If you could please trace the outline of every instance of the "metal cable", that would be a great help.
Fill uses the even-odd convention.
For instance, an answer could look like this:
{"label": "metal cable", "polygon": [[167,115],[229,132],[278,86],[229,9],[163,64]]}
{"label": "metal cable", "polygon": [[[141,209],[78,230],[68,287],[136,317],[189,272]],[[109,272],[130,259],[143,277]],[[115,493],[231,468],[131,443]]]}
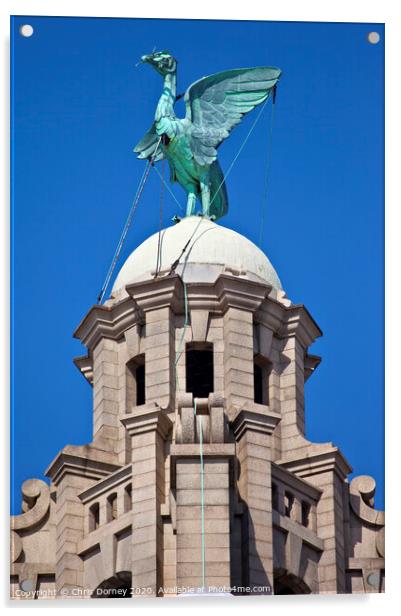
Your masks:
{"label": "metal cable", "polygon": [[158,175],[165,187],[173,198],[176,203],[181,210],[185,211],[184,207],[180,204],[178,200],[168,184],[162,176],[159,171],[156,165],[152,165],[154,170]]}
{"label": "metal cable", "polygon": [[268,141],[266,166],[265,185],[264,195],[262,199],[261,212],[261,217],[259,237],[259,246],[262,247],[264,227],[265,214],[268,197],[269,187],[270,170],[272,149],[274,117],[275,113],[275,96],[274,94],[271,113],[270,122]]}
{"label": "metal cable", "polygon": [[104,283],[98,296],[98,303],[101,304],[117,263],[122,247],[132,221],[132,219],[136,210],[146,182],[149,174],[150,169],[153,164],[153,161],[162,138],[160,137],[153,153],[150,158],[139,183],[138,188],[120,238]]}
{"label": "metal cable", "polygon": [[191,241],[203,220],[203,217],[199,217],[199,221],[190,237],[183,248],[179,256],[173,263],[170,268],[169,275],[170,275],[175,272],[176,269],[180,261],[180,260],[186,251]]}
{"label": "metal cable", "polygon": [[[176,395],[177,395],[179,384],[178,373],[177,366],[180,358],[183,352],[185,335],[189,322],[188,300],[186,282],[182,279],[183,286],[184,290],[184,323],[178,346],[174,363],[175,379]],[[176,439],[176,430],[178,419],[178,407],[176,403],[175,408],[175,420],[173,430],[173,443]]]}
{"label": "metal cable", "polygon": [[[202,590],[205,590],[206,569],[205,552],[205,526],[204,511],[205,507],[204,490],[204,470],[203,447],[203,442],[202,417],[200,414],[199,419],[199,427],[200,461],[200,472],[201,494],[201,551],[202,573]],[[197,409],[196,398],[194,398],[194,410],[195,422],[197,425]]]}
{"label": "metal cable", "polygon": [[163,220],[163,201],[164,193],[163,195],[164,179],[164,157],[162,160],[162,175],[163,183],[161,184],[160,195],[159,219],[158,245],[157,250],[157,259],[156,266],[155,277],[156,279],[161,268],[161,236]]}

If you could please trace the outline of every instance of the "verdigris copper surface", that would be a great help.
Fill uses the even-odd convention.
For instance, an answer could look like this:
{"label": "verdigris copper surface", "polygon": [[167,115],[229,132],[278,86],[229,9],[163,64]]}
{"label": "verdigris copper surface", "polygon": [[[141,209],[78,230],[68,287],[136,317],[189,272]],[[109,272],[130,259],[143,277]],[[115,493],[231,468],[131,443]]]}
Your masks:
{"label": "verdigris copper surface", "polygon": [[157,161],[166,158],[170,166],[171,181],[177,181],[188,194],[186,216],[194,215],[197,197],[201,200],[203,216],[216,220],[226,214],[228,209],[228,199],[223,173],[217,159],[217,148],[229,135],[232,129],[240,122],[244,115],[268,99],[281,75],[280,69],[271,67],[258,67],[234,69],[218,73],[201,79],[190,85],[185,94],[186,116],[183,120],[175,116],[177,61],[168,51],[162,51],[143,56],[142,61],[148,63],[162,76],[164,81],[162,94],[157,105],[154,122],[149,130],[135,148],[139,158]]}

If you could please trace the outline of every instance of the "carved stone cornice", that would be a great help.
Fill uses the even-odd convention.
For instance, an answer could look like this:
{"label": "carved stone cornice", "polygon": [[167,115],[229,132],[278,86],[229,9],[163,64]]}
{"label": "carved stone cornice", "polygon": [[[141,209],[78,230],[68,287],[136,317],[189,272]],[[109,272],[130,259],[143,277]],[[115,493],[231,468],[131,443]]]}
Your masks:
{"label": "carved stone cornice", "polygon": [[275,480],[294,490],[306,495],[313,501],[318,502],[322,494],[323,490],[315,486],[289,471],[283,467],[273,462],[271,463],[272,471],[272,480]]}
{"label": "carved stone cornice", "polygon": [[305,349],[313,343],[316,339],[322,335],[322,332],[304,305],[300,304],[293,304],[287,306],[271,297],[267,297],[263,302],[255,317],[256,321],[274,331],[277,336],[281,338],[296,337]]}
{"label": "carved stone cornice", "polygon": [[284,459],[280,460],[276,460],[276,464],[285,468],[300,477],[304,478],[310,476],[324,473],[330,471],[334,471],[342,480],[346,479],[348,475],[353,470],[341,452],[338,448],[329,444],[327,445],[310,444],[310,446],[306,446],[303,455],[295,452],[294,457],[288,456]]}
{"label": "carved stone cornice", "polygon": [[[191,310],[205,310],[216,313],[224,314],[228,307],[234,307],[254,311],[258,308],[271,289],[271,285],[248,280],[231,274],[222,274],[212,283],[186,282],[188,303]],[[126,289],[137,305],[145,312],[152,309],[164,307],[171,307],[174,313],[182,313],[184,309],[184,289],[182,279],[177,273],[173,275],[128,285]]]}
{"label": "carved stone cornice", "polygon": [[170,450],[170,484],[172,488],[175,488],[176,476],[176,463],[178,458],[194,459],[200,463],[201,455],[203,459],[223,459],[233,461],[235,457],[235,443],[218,443],[214,444],[210,443],[204,443],[202,446],[202,453],[201,450],[200,443],[194,443],[192,444],[172,444]]}
{"label": "carved stone cornice", "polygon": [[[235,443],[216,443],[218,444],[203,443],[202,449],[203,457],[224,458],[231,458],[235,456]],[[171,458],[183,457],[198,458],[201,454],[200,443],[195,443],[193,444],[172,444],[170,450]]]}
{"label": "carved stone cornice", "polygon": [[148,432],[155,431],[165,440],[173,425],[173,424],[165,410],[161,409],[155,402],[154,404],[144,405],[139,407],[135,407],[133,413],[127,414],[119,418],[121,422],[127,430],[131,437],[140,434]]}
{"label": "carved stone cornice", "polygon": [[[204,310],[221,315],[225,313],[229,306],[254,312],[260,305],[271,289],[271,285],[253,281],[230,274],[226,273],[219,275],[215,282],[186,282],[188,302],[191,311]],[[183,310],[183,298],[182,296],[181,307],[181,313]]]}
{"label": "carved stone cornice", "polygon": [[[287,306],[270,296],[271,285],[251,280],[227,273],[223,273],[212,283],[187,282],[186,286],[189,310],[193,311],[202,310],[222,315],[231,307],[249,311],[255,313],[255,321],[264,325],[270,329],[281,338],[295,336],[306,349],[318,337],[323,334],[303,304]],[[181,278],[177,273],[152,280],[141,281],[126,286],[126,292],[130,295],[121,301],[110,306],[94,305],[74,332],[74,337],[80,339],[89,349],[93,349],[99,340],[104,337],[116,340],[128,329],[137,323],[143,323],[144,315],[147,311],[168,307],[176,314],[182,314],[184,310],[184,286]],[[77,358],[77,365],[82,372],[82,366],[90,376],[89,366],[84,366],[84,358]]]}
{"label": "carved stone cornice", "polygon": [[97,498],[104,493],[108,492],[111,489],[131,479],[132,471],[132,465],[130,464],[116,470],[106,477],[97,482],[96,484],[78,494],[78,496],[83,503],[90,502],[92,499]]}
{"label": "carved stone cornice", "polygon": [[285,316],[286,306],[272,297],[268,296],[264,300],[255,315],[255,321],[275,332],[279,331],[283,324]]}
{"label": "carved stone cornice", "polygon": [[81,373],[91,386],[93,385],[93,357],[89,354],[73,358],[73,361],[75,365]]}
{"label": "carved stone cornice", "polygon": [[121,467],[111,460],[115,460],[115,456],[107,452],[98,450],[89,446],[66,446],[59,453],[45,471],[45,475],[51,478],[56,487],[66,475],[75,475],[96,480],[102,479]]}
{"label": "carved stone cornice", "polygon": [[255,313],[255,321],[264,325],[273,331],[279,337],[283,338],[296,336],[302,345],[306,348],[322,335],[322,332],[304,305],[298,304],[287,306],[268,295],[271,289],[270,285],[227,274],[221,274],[213,285],[204,283],[200,284],[188,283],[187,288],[189,305],[191,309],[206,309],[213,312],[224,314],[229,306],[246,310]]}
{"label": "carved stone cornice", "polygon": [[221,312],[224,313],[230,307],[248,310],[255,313],[272,288],[270,284],[256,282],[241,278],[237,276],[226,274],[222,274],[217,279],[215,285],[216,294]]}
{"label": "carved stone cornice", "polygon": [[115,340],[121,337],[125,330],[143,320],[142,314],[130,297],[129,297],[111,306],[94,305],[87,314],[78,326],[73,335],[74,337],[78,339],[89,349],[93,349],[101,338],[109,338]]}
{"label": "carved stone cornice", "polygon": [[285,307],[284,317],[282,325],[278,332],[278,336],[285,338],[290,337],[296,337],[300,342],[304,348],[309,347],[318,337],[322,336],[322,332],[304,305],[299,304],[289,307]]}
{"label": "carved stone cornice", "polygon": [[321,357],[314,355],[306,354],[304,360],[304,371],[305,383],[314,372],[320,364],[321,362]]}
{"label": "carved stone cornice", "polygon": [[249,430],[266,434],[270,436],[282,418],[280,415],[269,410],[269,407],[253,403],[247,402],[244,406],[231,409],[230,413],[231,421],[230,421],[236,440],[239,441],[245,433],[245,432]]}
{"label": "carved stone cornice", "polygon": [[216,290],[216,283],[198,282],[187,282],[187,291],[188,303],[191,311],[203,310],[212,313],[222,315],[222,306]]}
{"label": "carved stone cornice", "polygon": [[179,312],[183,303],[184,293],[182,279],[176,274],[168,276],[139,282],[127,285],[126,290],[131,297],[142,312],[168,307],[174,312]]}

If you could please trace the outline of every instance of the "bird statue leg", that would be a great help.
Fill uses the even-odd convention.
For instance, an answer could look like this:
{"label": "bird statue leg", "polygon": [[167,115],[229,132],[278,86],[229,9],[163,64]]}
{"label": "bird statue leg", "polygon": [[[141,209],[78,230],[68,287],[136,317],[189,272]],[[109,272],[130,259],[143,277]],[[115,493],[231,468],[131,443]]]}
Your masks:
{"label": "bird statue leg", "polygon": [[200,178],[201,195],[202,211],[202,216],[209,218],[210,216],[210,193],[211,195],[210,186],[210,181],[209,174],[208,172]]}
{"label": "bird statue leg", "polygon": [[192,216],[195,214],[196,200],[196,193],[194,192],[189,192],[188,195],[187,203],[186,216]]}

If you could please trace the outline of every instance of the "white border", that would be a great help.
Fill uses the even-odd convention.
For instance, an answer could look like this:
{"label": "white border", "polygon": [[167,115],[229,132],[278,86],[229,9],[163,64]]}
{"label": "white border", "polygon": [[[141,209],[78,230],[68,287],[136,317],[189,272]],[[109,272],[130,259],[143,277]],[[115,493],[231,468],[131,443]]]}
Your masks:
{"label": "white border", "polygon": [[[400,550],[399,513],[401,509],[399,480],[400,458],[401,412],[397,385],[400,380],[400,328],[397,323],[398,309],[397,299],[401,298],[400,212],[401,202],[398,177],[400,173],[400,160],[397,156],[401,141],[400,120],[400,72],[401,45],[400,10],[393,0],[370,1],[338,0],[329,3],[316,0],[282,0],[278,2],[263,3],[252,0],[237,4],[232,0],[185,3],[174,0],[152,0],[151,4],[115,0],[111,2],[82,0],[38,0],[34,2],[26,0],[3,0],[0,6],[2,47],[4,51],[2,133],[5,137],[3,144],[4,162],[0,170],[0,184],[3,188],[4,204],[2,211],[1,229],[3,234],[0,281],[3,292],[1,331],[4,353],[1,358],[0,389],[3,393],[3,411],[7,416],[8,402],[9,282],[8,234],[9,222],[8,208],[9,168],[8,158],[9,144],[9,106],[8,102],[9,80],[8,60],[9,56],[9,18],[10,14],[55,16],[152,17],[225,19],[258,19],[282,21],[317,21],[386,23],[386,294],[386,524],[388,533],[386,594],[360,597],[343,595],[279,597],[270,598],[234,599],[224,606],[234,612],[249,607],[258,612],[276,612],[291,608],[301,615],[320,612],[323,608],[328,615],[344,608],[361,609],[366,614],[376,613],[397,599]],[[202,600],[150,600],[130,602],[57,602],[57,607],[74,609],[74,613],[89,609],[124,609],[158,608],[168,612],[182,608],[196,612],[204,609]],[[3,516],[3,556],[7,548],[8,506],[9,499],[8,458],[8,433],[5,429],[3,444],[4,494],[0,500]],[[16,603],[8,603],[8,562],[6,554],[2,560],[3,606],[20,610],[28,607],[55,608],[54,601]],[[372,74],[372,82],[366,84],[366,97],[375,85],[375,78]],[[216,599],[207,599],[211,606],[216,607]],[[372,285],[372,294],[377,291]]]}

